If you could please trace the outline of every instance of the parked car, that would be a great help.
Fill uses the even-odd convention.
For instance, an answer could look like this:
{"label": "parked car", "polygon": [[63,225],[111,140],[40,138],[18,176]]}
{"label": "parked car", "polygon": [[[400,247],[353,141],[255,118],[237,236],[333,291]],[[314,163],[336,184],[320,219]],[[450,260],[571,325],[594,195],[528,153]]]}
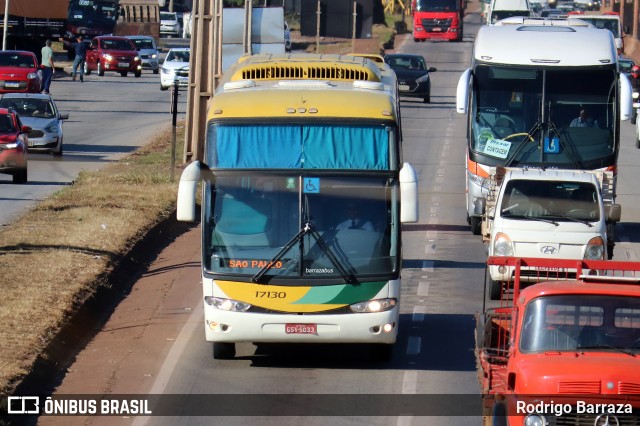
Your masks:
{"label": "parked car", "polygon": [[22,125],[21,121],[14,109],[0,108],[0,173],[12,175],[12,182],[22,184],[27,182],[27,157],[28,133],[32,130],[27,126]]}
{"label": "parked car", "polygon": [[393,69],[396,74],[398,82],[399,95],[401,96],[422,98],[425,103],[431,102],[431,90],[430,73],[438,70],[433,67],[427,68],[425,59],[422,55],[410,54],[389,54],[384,56],[384,61]]}
{"label": "parked car", "polygon": [[141,60],[137,50],[133,42],[127,38],[115,36],[98,36],[93,39],[87,52],[85,64],[85,74],[89,75],[92,71],[96,70],[99,76],[103,76],[106,71],[113,71],[118,72],[125,78],[129,72],[133,72],[136,77],[140,77],[142,70]]}
{"label": "parked car", "polygon": [[188,84],[190,52],[190,48],[173,48],[168,52],[166,57],[161,66],[160,85],[161,90],[166,90],[173,85],[177,78],[179,86],[187,86]]}
{"label": "parked car", "polygon": [[139,54],[141,61],[142,69],[151,69],[155,75],[159,73],[159,54],[154,37],[148,36],[125,36],[133,42]]}
{"label": "parked car", "polygon": [[[177,3],[174,2],[173,7],[173,12],[175,12],[179,21],[183,22],[184,15],[189,13],[192,11],[191,10],[188,6]],[[165,5],[161,7],[160,8],[160,12],[169,12],[169,2],[165,1]]]}
{"label": "parked car", "polygon": [[182,34],[182,30],[181,21],[178,17],[178,14],[175,12],[160,12],[160,35],[171,37],[171,36],[180,37]]}
{"label": "parked car", "polygon": [[28,135],[28,150],[32,151],[49,152],[56,156],[62,155],[63,151],[63,120],[68,119],[69,114],[60,114],[52,97],[47,94],[30,94],[11,93],[3,95],[0,99],[0,108],[11,108],[16,111],[22,123],[32,129]]}
{"label": "parked car", "polygon": [[291,35],[289,27],[286,21],[284,23],[284,39],[285,49],[286,53],[291,51]]}
{"label": "parked car", "polygon": [[6,50],[0,52],[0,93],[15,92],[40,93],[41,89],[41,78],[38,72],[39,67],[37,59],[34,53],[26,51]]}

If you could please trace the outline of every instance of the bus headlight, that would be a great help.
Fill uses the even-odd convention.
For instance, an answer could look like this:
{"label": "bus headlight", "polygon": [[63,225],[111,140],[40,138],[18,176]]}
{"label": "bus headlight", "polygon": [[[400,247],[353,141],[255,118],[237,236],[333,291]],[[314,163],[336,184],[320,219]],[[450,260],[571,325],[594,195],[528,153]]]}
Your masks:
{"label": "bus headlight", "polygon": [[513,244],[509,236],[506,234],[500,232],[495,235],[493,246],[493,256],[514,256],[514,249]]}
{"label": "bus headlight", "polygon": [[224,311],[245,312],[252,307],[250,304],[230,299],[219,298],[210,296],[205,296],[205,301],[208,305]]}
{"label": "bus headlight", "polygon": [[593,237],[588,243],[584,255],[584,259],[595,260],[604,260],[605,249],[604,242],[602,237]]}
{"label": "bus headlight", "polygon": [[525,417],[524,421],[524,425],[527,426],[545,426],[549,423],[546,422],[544,417],[538,414],[530,414]]}
{"label": "bus headlight", "polygon": [[363,313],[380,312],[387,311],[393,308],[397,305],[397,299],[393,298],[386,298],[382,299],[378,299],[361,302],[350,305],[350,309],[354,312],[359,313]]}

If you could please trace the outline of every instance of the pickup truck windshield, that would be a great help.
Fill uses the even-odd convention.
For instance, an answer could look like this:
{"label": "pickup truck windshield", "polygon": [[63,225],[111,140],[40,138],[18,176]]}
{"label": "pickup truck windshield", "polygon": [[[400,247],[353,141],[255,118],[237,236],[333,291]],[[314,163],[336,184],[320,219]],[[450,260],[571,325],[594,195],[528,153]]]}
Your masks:
{"label": "pickup truck windshield", "polygon": [[573,294],[569,295],[540,297],[530,302],[525,311],[519,345],[521,352],[570,351],[589,351],[624,350],[634,354],[640,353],[640,298],[632,297]]}
{"label": "pickup truck windshield", "polygon": [[552,219],[556,221],[581,221],[592,222],[600,220],[600,206],[597,189],[592,183],[514,179],[507,182],[500,207],[500,215],[505,218],[514,217],[520,218],[525,217],[543,219]]}

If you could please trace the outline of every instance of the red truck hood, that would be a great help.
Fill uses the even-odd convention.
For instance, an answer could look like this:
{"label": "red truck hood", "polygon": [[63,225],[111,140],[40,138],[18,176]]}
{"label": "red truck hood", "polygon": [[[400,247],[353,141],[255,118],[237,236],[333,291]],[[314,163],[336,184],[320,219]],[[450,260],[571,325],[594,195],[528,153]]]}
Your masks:
{"label": "red truck hood", "polygon": [[516,361],[514,368],[509,370],[516,374],[515,394],[557,395],[564,394],[638,394],[640,400],[640,354],[633,356],[617,352],[548,352],[543,354],[527,355],[520,354],[510,362]]}

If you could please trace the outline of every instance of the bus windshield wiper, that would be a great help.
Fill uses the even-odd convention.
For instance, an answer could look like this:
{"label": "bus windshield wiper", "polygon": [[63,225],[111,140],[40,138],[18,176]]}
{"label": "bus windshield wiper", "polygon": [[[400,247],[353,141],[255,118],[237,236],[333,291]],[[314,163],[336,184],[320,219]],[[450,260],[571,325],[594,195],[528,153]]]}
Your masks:
{"label": "bus windshield wiper", "polygon": [[524,149],[529,141],[535,142],[533,135],[540,129],[542,125],[542,121],[537,121],[533,126],[529,132],[524,136],[522,142],[506,160],[505,163],[505,167],[510,167],[517,157]]}
{"label": "bus windshield wiper", "polygon": [[347,271],[330,248],[318,233],[310,222],[306,222],[303,227],[269,262],[259,271],[252,277],[252,281],[259,284],[263,277],[284,255],[294,245],[305,235],[310,234],[316,241],[318,245],[341,275],[345,282],[352,284],[357,282],[355,276]]}

